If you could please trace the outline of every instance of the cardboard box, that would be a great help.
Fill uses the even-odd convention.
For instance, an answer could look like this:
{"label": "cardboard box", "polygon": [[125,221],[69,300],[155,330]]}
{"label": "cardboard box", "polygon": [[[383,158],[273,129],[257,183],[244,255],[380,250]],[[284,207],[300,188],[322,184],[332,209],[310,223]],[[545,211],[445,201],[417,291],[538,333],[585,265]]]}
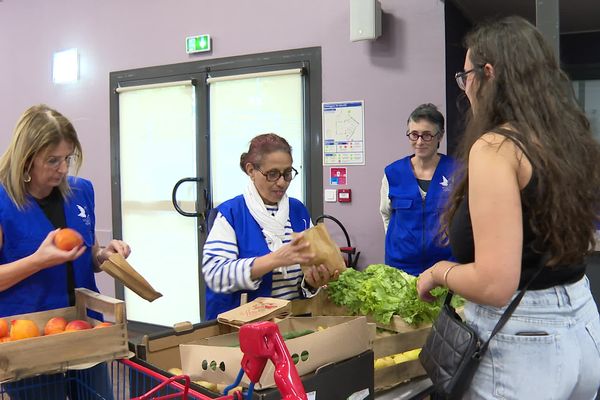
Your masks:
{"label": "cardboard box", "polygon": [[144,335],[138,343],[130,343],[131,350],[134,351],[137,357],[145,361],[166,371],[171,368],[181,368],[181,360],[180,356],[179,345],[192,342],[206,338],[217,336],[237,331],[235,328],[218,323],[214,320],[206,322],[194,324],[187,322],[177,324],[172,328],[167,328],[161,332],[148,335]]}
{"label": "cardboard box", "polygon": [[[369,331],[365,317],[316,317],[306,318],[287,318],[277,323],[282,333],[294,331],[313,330],[314,333],[284,341],[296,365],[298,372],[301,376],[314,371],[319,367],[347,359],[362,353],[370,348]],[[218,383],[229,383],[234,381],[239,371],[241,361],[243,354],[239,347],[238,333],[232,333],[181,345],[180,349],[183,372],[193,380],[200,380]],[[268,363],[260,380],[255,386],[260,389],[275,386],[273,375],[274,367],[272,363]],[[250,382],[245,376],[241,383],[246,387]],[[319,330],[320,326],[327,329]]]}
{"label": "cardboard box", "polygon": [[62,372],[68,369],[89,366],[97,363],[129,356],[124,302],[119,300],[108,297],[86,289],[79,288],[75,290],[76,300],[76,306],[46,311],[5,317],[6,320],[27,319],[34,321],[42,332],[47,321],[52,317],[61,316],[68,320],[81,319],[86,320],[94,325],[100,322],[87,316],[87,309],[92,310],[102,314],[105,320],[114,322],[114,325],[98,329],[75,331],[47,336],[42,336],[11,342],[0,343],[0,382],[18,380],[23,378],[46,373]]}
{"label": "cardboard box", "polygon": [[[391,336],[381,337],[375,336],[372,342],[372,347],[375,359],[419,348],[424,345],[431,328],[431,324],[415,327],[408,324],[398,316],[394,316],[388,325],[377,323],[377,326],[391,332]],[[375,391],[385,390],[414,378],[427,375],[418,360],[405,362],[374,371]],[[352,315],[350,311],[344,307],[336,305],[329,300],[326,290],[321,290],[318,295],[310,299],[296,300],[292,301],[292,315],[310,315],[314,316],[331,315]],[[367,317],[368,321],[375,322],[371,317]]]}
{"label": "cardboard box", "polygon": [[[419,328],[401,328],[390,336],[378,337],[373,341],[374,358],[376,359],[420,348],[424,345],[427,337],[431,329],[430,325]],[[375,391],[386,390],[411,379],[426,375],[426,373],[418,359],[401,363],[374,371]],[[390,324],[398,326],[406,325],[400,318],[395,317],[401,321],[396,321],[396,324]]]}
{"label": "cardboard box", "polygon": [[348,309],[342,306],[339,306],[330,301],[327,294],[327,290],[322,288],[314,297],[306,299],[294,300],[291,303],[291,314],[294,316],[351,316],[352,314]]}
{"label": "cardboard box", "polygon": [[[316,399],[339,400],[345,400],[349,398],[358,400],[374,398],[373,376],[373,352],[369,350],[354,357],[335,363],[326,364],[315,371],[300,377],[307,393],[315,392]],[[131,347],[135,350],[137,358],[147,361],[143,364],[165,376],[172,376],[166,371],[174,367],[181,368],[179,344],[183,344],[199,339],[219,335],[234,331],[229,327],[220,325],[215,320],[197,324],[183,324],[175,328],[167,328],[165,331],[144,336],[139,343],[131,343]],[[281,400],[281,395],[276,388],[255,390],[252,400]],[[192,382],[190,387],[210,398],[217,398],[222,395],[210,391]]]}

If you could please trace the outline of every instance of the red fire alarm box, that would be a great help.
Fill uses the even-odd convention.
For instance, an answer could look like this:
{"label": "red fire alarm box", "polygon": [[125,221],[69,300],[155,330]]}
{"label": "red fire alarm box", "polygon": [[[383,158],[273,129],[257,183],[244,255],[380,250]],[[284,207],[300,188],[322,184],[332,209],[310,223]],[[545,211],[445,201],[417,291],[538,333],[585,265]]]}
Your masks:
{"label": "red fire alarm box", "polygon": [[338,202],[342,203],[347,202],[347,203],[351,202],[351,189],[338,189],[337,194],[337,196]]}

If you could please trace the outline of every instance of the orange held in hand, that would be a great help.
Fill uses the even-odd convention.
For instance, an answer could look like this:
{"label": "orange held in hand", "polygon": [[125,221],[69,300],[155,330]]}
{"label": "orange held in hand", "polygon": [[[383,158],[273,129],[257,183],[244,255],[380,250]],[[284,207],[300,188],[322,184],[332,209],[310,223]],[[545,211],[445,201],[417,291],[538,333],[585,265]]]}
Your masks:
{"label": "orange held in hand", "polygon": [[40,336],[39,329],[35,322],[30,320],[25,319],[17,320],[11,321],[10,336],[11,340],[17,340],[35,337]]}
{"label": "orange held in hand", "polygon": [[83,239],[81,235],[76,231],[70,228],[64,228],[59,230],[56,234],[54,238],[54,242],[57,247],[62,250],[69,251],[83,244]]}
{"label": "orange held in hand", "polygon": [[63,317],[53,317],[47,322],[44,328],[44,335],[50,335],[64,332],[65,328],[67,324],[67,320]]}

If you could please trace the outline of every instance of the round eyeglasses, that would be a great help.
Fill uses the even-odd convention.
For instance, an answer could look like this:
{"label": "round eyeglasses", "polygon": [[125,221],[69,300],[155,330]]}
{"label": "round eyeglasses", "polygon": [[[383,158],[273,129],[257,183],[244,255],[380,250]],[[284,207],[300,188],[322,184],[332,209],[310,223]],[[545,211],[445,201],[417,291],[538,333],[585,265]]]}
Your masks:
{"label": "round eyeglasses", "polygon": [[433,140],[433,138],[437,136],[440,132],[437,132],[434,134],[428,131],[423,131],[420,135],[418,131],[409,131],[411,132],[407,132],[406,136],[412,141],[416,141],[420,138],[425,142],[429,142]]}
{"label": "round eyeglasses", "polygon": [[59,169],[63,162],[67,163],[66,164],[69,168],[73,162],[77,159],[77,155],[68,155],[70,156],[63,157],[51,156],[46,159],[45,164],[48,168],[55,169]]}
{"label": "round eyeglasses", "polygon": [[269,170],[265,174],[259,167],[255,167],[266,179],[269,182],[274,182],[278,181],[282,176],[286,182],[290,182],[292,180],[297,176],[298,172],[295,168],[286,169],[286,170],[282,172],[276,169]]}

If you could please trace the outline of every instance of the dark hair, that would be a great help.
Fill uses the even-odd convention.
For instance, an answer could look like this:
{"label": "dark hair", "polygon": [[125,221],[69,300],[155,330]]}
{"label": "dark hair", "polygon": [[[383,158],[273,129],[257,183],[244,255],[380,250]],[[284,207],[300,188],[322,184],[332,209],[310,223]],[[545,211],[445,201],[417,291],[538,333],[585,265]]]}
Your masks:
{"label": "dark hair", "polygon": [[407,120],[407,125],[410,121],[417,122],[421,120],[425,120],[437,126],[440,133],[444,134],[444,117],[434,104],[429,103],[425,103],[418,106],[414,109]]}
{"label": "dark hair", "polygon": [[[459,150],[459,157],[467,168],[469,149],[486,132],[497,133],[512,141],[530,161],[537,181],[536,192],[529,204],[524,197],[524,205],[530,209],[529,224],[539,240],[534,246],[537,251],[551,251],[550,265],[568,265],[579,263],[594,245],[595,224],[598,220],[600,209],[600,169],[596,166],[600,158],[600,144],[594,140],[588,120],[576,101],[572,87],[566,75],[560,68],[554,53],[537,29],[522,17],[508,17],[477,26],[465,39],[465,46],[470,52],[470,61],[476,66],[493,65],[494,77],[486,77],[483,68],[476,68],[474,74],[479,86],[475,95],[477,112],[468,116],[467,128]],[[468,190],[468,170],[464,169],[455,188],[443,224],[446,229],[460,202]],[[511,126],[511,130],[501,129],[504,124]]]}
{"label": "dark hair", "polygon": [[284,138],[272,133],[265,133],[267,134],[262,134],[255,137],[251,140],[248,151],[243,153],[240,158],[240,168],[246,173],[245,167],[247,163],[251,163],[256,167],[260,167],[263,157],[266,155],[278,151],[286,152],[292,157],[292,149],[288,142]]}

